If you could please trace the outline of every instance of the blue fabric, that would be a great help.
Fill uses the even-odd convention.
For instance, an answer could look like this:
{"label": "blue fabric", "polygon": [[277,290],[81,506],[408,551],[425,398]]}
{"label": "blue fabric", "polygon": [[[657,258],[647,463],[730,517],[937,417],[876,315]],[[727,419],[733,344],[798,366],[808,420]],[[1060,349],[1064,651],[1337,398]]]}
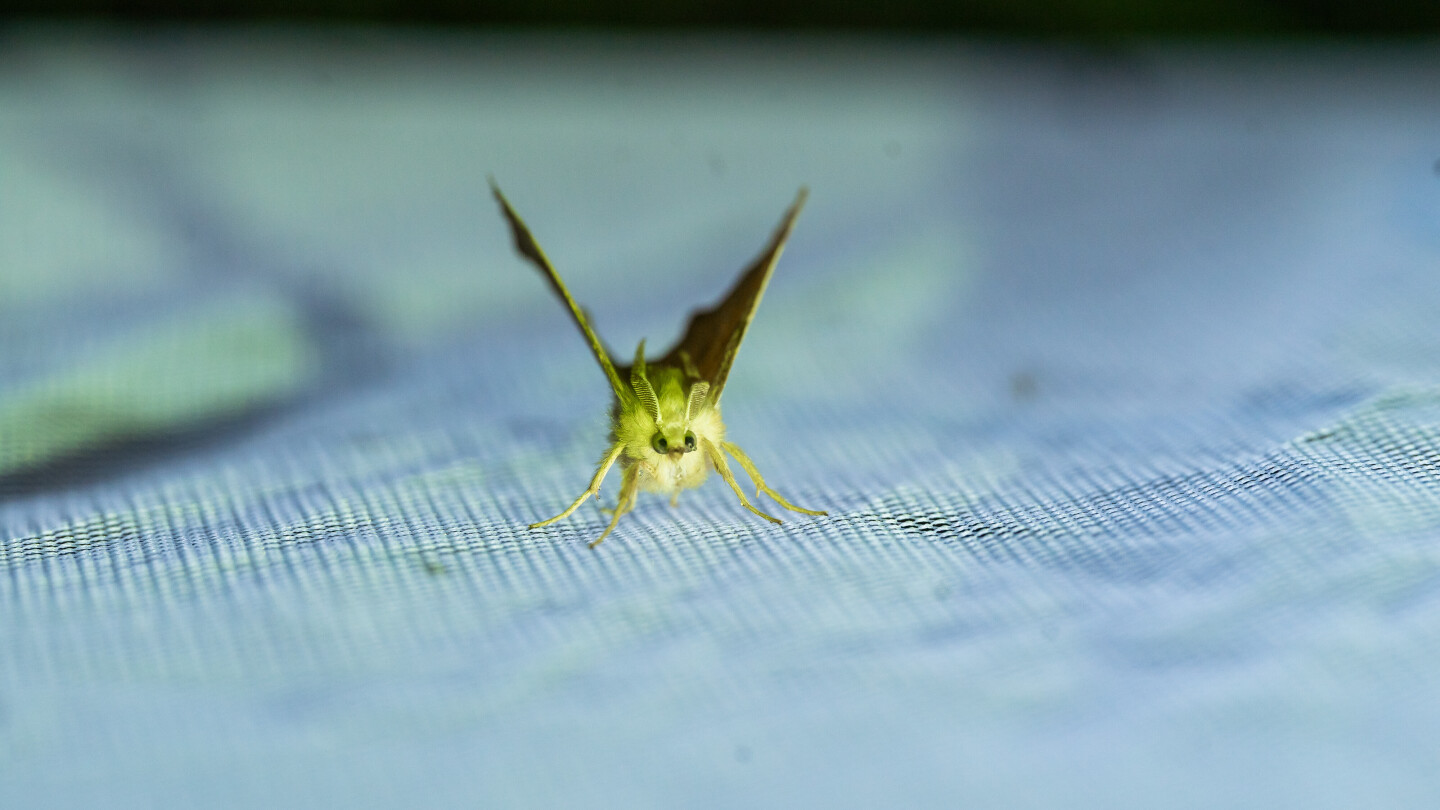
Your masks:
{"label": "blue fabric", "polygon": [[[1432,98],[1440,64],[1429,52],[1307,49],[1041,51],[995,45],[400,36],[377,32],[88,34],[12,29],[0,51],[0,807],[439,807],[1430,807],[1440,798],[1440,273],[1440,189]],[[758,251],[799,184],[813,192],[726,388],[726,423],[778,491],[829,516],[765,524],[716,480],[671,507],[649,495],[598,551],[585,548],[606,522],[591,504],[548,530],[527,531],[583,490],[604,443],[605,381],[543,281],[514,255],[484,183],[493,172],[614,348],[663,344]]]}

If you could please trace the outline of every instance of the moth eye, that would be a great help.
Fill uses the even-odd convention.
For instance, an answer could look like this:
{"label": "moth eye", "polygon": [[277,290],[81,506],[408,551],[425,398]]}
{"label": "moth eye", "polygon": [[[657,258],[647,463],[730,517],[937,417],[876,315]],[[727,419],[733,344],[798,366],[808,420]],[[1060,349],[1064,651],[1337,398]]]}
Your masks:
{"label": "moth eye", "polygon": [[663,435],[657,433],[652,439],[652,448],[658,453],[662,455],[668,453],[668,444]]}
{"label": "moth eye", "polygon": [[695,435],[691,432],[687,431],[684,438],[686,451],[693,451],[696,449],[697,443]]}

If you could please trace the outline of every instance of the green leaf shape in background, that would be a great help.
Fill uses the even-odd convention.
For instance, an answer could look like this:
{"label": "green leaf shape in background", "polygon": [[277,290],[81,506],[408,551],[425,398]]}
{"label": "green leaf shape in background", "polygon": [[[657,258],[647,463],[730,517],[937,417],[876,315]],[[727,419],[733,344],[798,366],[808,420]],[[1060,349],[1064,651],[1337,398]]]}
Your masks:
{"label": "green leaf shape in background", "polygon": [[316,362],[315,351],[294,309],[282,301],[252,297],[187,312],[141,326],[78,364],[55,371],[23,387],[0,394],[0,476],[122,440],[159,435],[235,415],[292,395],[306,382]]}

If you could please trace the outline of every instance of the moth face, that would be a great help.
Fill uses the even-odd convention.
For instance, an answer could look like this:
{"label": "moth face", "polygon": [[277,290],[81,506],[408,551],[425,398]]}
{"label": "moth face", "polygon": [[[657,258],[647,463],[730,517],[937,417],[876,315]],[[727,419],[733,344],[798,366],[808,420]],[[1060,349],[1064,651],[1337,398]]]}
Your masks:
{"label": "moth face", "polygon": [[665,463],[690,469],[705,466],[704,453],[689,455],[723,438],[723,426],[719,423],[716,409],[706,404],[705,396],[709,389],[708,383],[698,382],[688,384],[681,369],[671,367],[650,367],[648,376],[639,373],[643,359],[643,343],[632,372],[632,387],[635,391],[634,405],[627,411],[633,431],[625,439],[632,457],[652,463]]}
{"label": "moth face", "polygon": [[693,431],[687,429],[667,430],[661,429],[654,434],[651,441],[651,447],[657,454],[667,456],[673,459],[677,459],[687,453],[695,451],[698,447],[698,441]]}

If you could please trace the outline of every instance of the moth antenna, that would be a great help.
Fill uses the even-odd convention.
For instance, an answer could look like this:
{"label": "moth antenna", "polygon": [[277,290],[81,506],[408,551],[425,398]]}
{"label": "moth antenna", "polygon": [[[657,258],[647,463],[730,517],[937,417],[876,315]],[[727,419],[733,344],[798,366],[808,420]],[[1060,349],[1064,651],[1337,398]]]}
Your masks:
{"label": "moth antenna", "polygon": [[685,417],[687,424],[696,414],[697,416],[704,405],[710,388],[709,383],[701,381],[694,384],[691,388]]}
{"label": "moth antenna", "polygon": [[660,413],[657,399],[647,378],[641,375],[638,370],[632,370],[631,377],[631,385],[642,406],[658,427],[660,423]]}
{"label": "moth antenna", "polygon": [[642,338],[638,346],[631,372],[631,386],[645,411],[651,416],[657,426],[660,424],[661,418],[658,401],[647,378],[644,351],[645,342]]}
{"label": "moth antenna", "polygon": [[646,340],[643,337],[638,344],[632,367],[632,371],[637,371],[642,377],[646,377],[646,368],[644,350]]}

